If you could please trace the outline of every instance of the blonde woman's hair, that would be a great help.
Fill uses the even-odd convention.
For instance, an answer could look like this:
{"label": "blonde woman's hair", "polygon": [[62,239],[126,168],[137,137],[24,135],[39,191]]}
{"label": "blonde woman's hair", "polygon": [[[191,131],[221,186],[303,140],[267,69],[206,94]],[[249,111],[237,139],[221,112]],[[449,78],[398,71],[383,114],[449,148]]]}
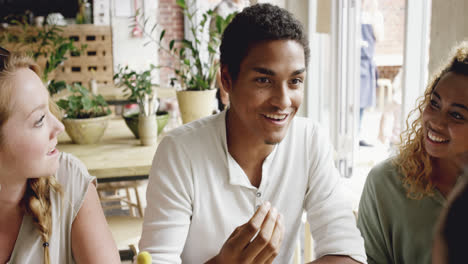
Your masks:
{"label": "blonde woman's hair", "polygon": [[[27,214],[31,215],[34,222],[38,230],[42,240],[44,249],[44,264],[50,264],[49,249],[49,241],[52,231],[51,199],[50,201],[51,190],[62,195],[62,188],[53,175],[48,177],[44,177],[28,179],[26,190],[22,199],[21,204]],[[35,63],[33,59],[27,56],[12,53],[6,60],[4,69],[0,73],[0,128],[4,125],[11,115],[12,108],[11,99],[13,93],[14,85],[11,79],[17,70],[25,68],[30,69],[40,76],[40,71],[39,66]],[[49,99],[49,107],[53,114],[58,114],[56,105]],[[0,145],[4,139],[0,129]]]}
{"label": "blonde woman's hair", "polygon": [[[433,192],[434,184],[431,178],[432,168],[432,161],[423,144],[424,136],[422,125],[422,113],[429,103],[433,91],[442,77],[446,74],[450,72],[462,75],[468,76],[468,41],[464,41],[455,47],[452,56],[450,56],[448,61],[431,79],[423,96],[418,99],[418,104],[416,108],[410,112],[406,124],[407,129],[400,135],[401,143],[399,147],[399,152],[397,156],[393,161],[403,176],[403,184],[406,188],[408,197],[414,199],[420,199],[426,196],[432,196]],[[409,120],[413,115],[417,115],[416,119],[410,125]]]}

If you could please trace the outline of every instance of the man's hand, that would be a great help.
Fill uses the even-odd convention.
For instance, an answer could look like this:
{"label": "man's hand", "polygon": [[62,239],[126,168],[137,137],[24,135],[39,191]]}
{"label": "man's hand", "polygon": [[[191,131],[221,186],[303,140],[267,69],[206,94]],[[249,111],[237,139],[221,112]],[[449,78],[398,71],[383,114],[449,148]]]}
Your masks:
{"label": "man's hand", "polygon": [[278,213],[276,209],[271,207],[270,203],[266,202],[259,208],[251,219],[246,223],[236,228],[224,244],[218,255],[211,259],[207,264],[223,263],[240,263],[244,264],[255,263],[272,263],[274,259],[278,254],[282,242],[284,231],[284,225],[282,215]]}

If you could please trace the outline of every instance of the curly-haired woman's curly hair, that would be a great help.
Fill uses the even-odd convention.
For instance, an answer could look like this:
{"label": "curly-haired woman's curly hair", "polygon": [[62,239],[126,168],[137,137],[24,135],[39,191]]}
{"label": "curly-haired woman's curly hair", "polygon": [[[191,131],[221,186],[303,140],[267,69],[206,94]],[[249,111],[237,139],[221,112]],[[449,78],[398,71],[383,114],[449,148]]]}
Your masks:
{"label": "curly-haired woman's curly hair", "polygon": [[[49,240],[52,230],[52,224],[51,207],[50,192],[53,191],[62,194],[62,190],[60,185],[53,176],[29,179],[28,178],[26,190],[21,201],[22,206],[27,214],[31,215],[34,222],[38,230],[44,244],[44,264],[50,264],[48,246]],[[11,97],[14,85],[10,82],[13,75],[18,69],[27,68],[40,75],[39,67],[30,57],[16,54],[10,54],[4,64],[4,69],[0,71],[0,128],[6,123],[11,114],[12,109],[11,102]],[[58,114],[56,105],[50,100],[49,107],[52,113]],[[0,132],[0,144],[4,139]]]}
{"label": "curly-haired woman's curly hair", "polygon": [[230,75],[235,81],[239,72],[241,62],[245,58],[250,47],[255,44],[263,41],[280,40],[293,40],[301,44],[304,49],[305,65],[307,65],[310,53],[307,35],[305,33],[302,24],[288,11],[279,7],[269,4],[257,4],[246,8],[240,13],[236,15],[224,31],[220,48],[220,57],[221,65],[227,66]]}
{"label": "curly-haired woman's curly hair", "polygon": [[[434,184],[431,178],[432,168],[432,161],[424,146],[424,135],[422,125],[422,114],[424,110],[428,105],[430,101],[431,95],[438,83],[444,75],[450,72],[462,75],[468,76],[468,41],[465,41],[456,46],[453,54],[445,65],[434,75],[429,83],[423,96],[418,99],[419,102],[417,107],[411,111],[406,122],[407,129],[401,134],[401,144],[399,147],[399,152],[394,162],[403,176],[403,183],[407,191],[408,197],[415,199],[420,199],[426,196],[433,195]],[[414,115],[418,115],[410,125],[408,121]]]}

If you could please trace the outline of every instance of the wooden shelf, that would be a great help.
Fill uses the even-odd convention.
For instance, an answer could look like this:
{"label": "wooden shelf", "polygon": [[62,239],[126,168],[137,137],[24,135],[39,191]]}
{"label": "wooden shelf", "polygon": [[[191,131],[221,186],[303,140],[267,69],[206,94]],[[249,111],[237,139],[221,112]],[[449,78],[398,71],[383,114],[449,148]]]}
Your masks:
{"label": "wooden shelf", "polygon": [[[67,55],[68,59],[52,74],[53,79],[60,81],[62,80],[68,83],[73,83],[77,82],[89,88],[89,83],[91,79],[95,79],[99,84],[113,84],[113,61],[112,38],[112,33],[111,26],[83,25],[68,25],[60,28],[63,30],[62,35],[67,38],[71,38],[75,40],[74,42],[76,47],[80,47],[85,44],[88,47],[78,56],[73,56]],[[11,26],[5,29],[9,33],[19,35],[33,35],[37,34],[37,27],[29,27],[26,33],[20,26]],[[23,45],[16,43],[8,43],[5,48],[15,51],[26,51],[31,48],[31,45]],[[39,58],[38,63],[42,68],[45,66],[46,58]],[[0,30],[0,33],[5,30]]]}

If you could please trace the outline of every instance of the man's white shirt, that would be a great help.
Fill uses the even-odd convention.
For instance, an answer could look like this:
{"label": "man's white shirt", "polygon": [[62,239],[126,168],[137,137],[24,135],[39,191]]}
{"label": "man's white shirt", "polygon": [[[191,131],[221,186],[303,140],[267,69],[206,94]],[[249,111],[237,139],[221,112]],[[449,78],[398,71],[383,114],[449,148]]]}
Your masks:
{"label": "man's white shirt", "polygon": [[313,238],[317,257],[325,255],[347,255],[365,264],[366,260],[363,240],[357,227],[350,203],[345,197],[339,174],[334,165],[333,158],[333,149],[325,132],[320,130],[317,124],[305,118],[295,117],[285,137],[265,160],[262,167],[262,179],[259,188],[253,186],[242,169],[228,152],[226,138],[226,110],[217,115],[193,122],[174,130],[164,137],[157,149],[150,173],[147,194],[147,207],[145,212],[142,236],[139,244],[140,250],[148,251],[152,255],[153,263],[203,263],[218,254],[223,244],[235,228],[247,222],[253,215],[263,201],[268,201],[284,215],[285,233],[280,253],[273,263],[291,263],[301,224],[301,217],[305,209]]}

